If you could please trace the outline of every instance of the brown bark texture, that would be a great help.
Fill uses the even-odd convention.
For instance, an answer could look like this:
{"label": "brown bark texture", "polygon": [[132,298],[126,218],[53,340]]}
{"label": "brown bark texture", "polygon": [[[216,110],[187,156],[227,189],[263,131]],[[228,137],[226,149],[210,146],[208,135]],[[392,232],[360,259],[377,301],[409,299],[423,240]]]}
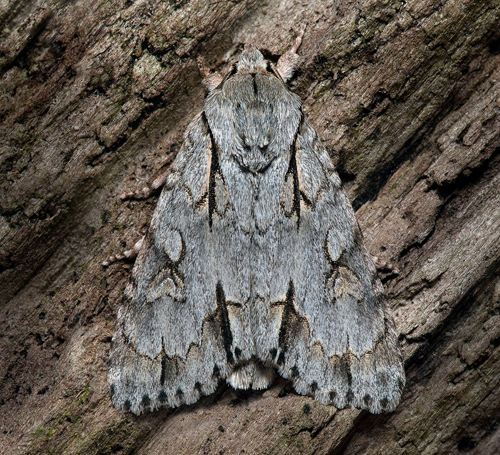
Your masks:
{"label": "brown bark texture", "polygon": [[[500,4],[499,0],[299,0],[219,0],[98,0],[3,0],[0,7],[0,454],[51,454],[492,454],[500,453]],[[139,417],[117,412],[111,404],[106,382],[108,354],[116,315],[133,263],[117,263],[105,270],[100,263],[110,255],[129,247],[144,234],[159,194],[143,200],[120,201],[119,194],[145,186],[167,169],[179,149],[185,127],[202,106],[204,93],[196,63],[198,55],[213,69],[223,69],[226,55],[237,52],[241,43],[252,41],[274,59],[290,46],[304,18],[309,23],[300,53],[304,58],[292,85],[304,102],[304,111],[331,153],[355,209],[371,254],[393,265],[382,273],[390,308],[394,315],[406,361],[407,383],[402,401],[396,412],[377,416],[355,410],[338,410],[298,395],[281,379],[265,392],[237,392],[222,384],[216,394],[195,405],[175,410],[162,410]]]}

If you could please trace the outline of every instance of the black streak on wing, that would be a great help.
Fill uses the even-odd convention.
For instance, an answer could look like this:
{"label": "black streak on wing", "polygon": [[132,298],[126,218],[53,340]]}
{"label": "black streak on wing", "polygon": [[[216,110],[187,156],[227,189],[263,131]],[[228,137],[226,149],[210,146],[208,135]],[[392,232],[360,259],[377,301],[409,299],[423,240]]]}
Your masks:
{"label": "black streak on wing", "polygon": [[231,331],[229,317],[227,309],[227,303],[225,297],[224,291],[220,282],[216,285],[216,310],[209,316],[208,321],[215,325],[222,335],[223,343],[228,363],[234,363],[234,355],[232,351],[233,336]]}
{"label": "black streak on wing", "polygon": [[210,229],[212,228],[213,216],[216,207],[215,194],[215,178],[217,173],[220,173],[216,143],[209,125],[208,121],[204,112],[202,114],[202,120],[205,127],[209,135],[211,143],[211,156],[210,171],[209,180],[208,199],[209,221],[209,225]]}
{"label": "black streak on wing", "polygon": [[256,74],[254,73],[250,76],[252,76],[253,88],[254,95],[256,96],[258,91],[256,81]]}
{"label": "black streak on wing", "polygon": [[346,395],[346,399],[349,404],[351,404],[354,397],[354,395],[352,389],[352,375],[350,367],[350,362],[346,355],[345,354],[342,360],[342,367],[346,376],[348,385],[348,390]]}
{"label": "black streak on wing", "polygon": [[291,216],[295,213],[297,217],[297,231],[299,230],[300,224],[300,201],[304,196],[300,190],[299,186],[299,182],[297,166],[296,153],[296,146],[297,136],[301,128],[303,120],[303,116],[302,114],[299,126],[296,131],[295,136],[291,145],[291,155],[289,167],[285,176],[285,182],[290,173],[292,174],[293,180],[293,204],[292,211],[290,215]]}
{"label": "black streak on wing", "polygon": [[280,351],[277,361],[277,365],[283,365],[285,361],[285,356],[288,349],[294,341],[294,337],[296,334],[303,333],[304,329],[308,331],[307,321],[305,317],[299,315],[294,305],[294,286],[292,281],[290,281],[285,301],[273,303],[273,305],[283,305],[283,311],[278,339],[278,343]]}
{"label": "black streak on wing", "polygon": [[160,382],[163,386],[165,382],[166,370],[166,357],[167,356],[163,355],[161,363],[161,373]]}

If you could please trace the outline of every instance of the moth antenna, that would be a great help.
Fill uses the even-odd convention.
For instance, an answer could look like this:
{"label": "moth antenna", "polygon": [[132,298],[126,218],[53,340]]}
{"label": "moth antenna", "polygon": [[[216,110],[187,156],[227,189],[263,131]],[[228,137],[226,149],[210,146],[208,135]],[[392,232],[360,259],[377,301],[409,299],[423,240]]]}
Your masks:
{"label": "moth antenna", "polygon": [[277,63],[277,69],[280,75],[286,83],[293,75],[294,72],[300,61],[300,56],[296,53],[301,44],[306,29],[307,23],[305,19],[302,24],[298,35],[294,43],[290,49],[281,56]]}
{"label": "moth antenna", "polygon": [[307,25],[307,20],[304,20],[301,25],[301,27],[299,31],[299,33],[291,49],[292,52],[296,53],[302,42],[303,36],[304,36]]}

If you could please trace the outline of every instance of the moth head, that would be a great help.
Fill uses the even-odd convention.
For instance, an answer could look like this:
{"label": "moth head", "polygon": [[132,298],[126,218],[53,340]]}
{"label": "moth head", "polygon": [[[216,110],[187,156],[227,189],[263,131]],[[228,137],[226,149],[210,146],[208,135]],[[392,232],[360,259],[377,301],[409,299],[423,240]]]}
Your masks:
{"label": "moth head", "polygon": [[257,48],[256,46],[251,43],[247,43],[236,64],[237,73],[241,74],[250,73],[266,72],[268,63],[261,52]]}

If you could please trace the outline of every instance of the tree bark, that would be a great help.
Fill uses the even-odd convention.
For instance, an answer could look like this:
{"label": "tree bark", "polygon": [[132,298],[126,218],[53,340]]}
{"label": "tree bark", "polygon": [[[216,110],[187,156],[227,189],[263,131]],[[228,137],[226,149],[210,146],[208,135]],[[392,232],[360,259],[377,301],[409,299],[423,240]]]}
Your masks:
{"label": "tree bark", "polygon": [[[500,454],[500,3],[495,0],[459,0],[229,1],[116,1],[6,0],[0,6],[0,282],[1,296],[0,321],[0,453],[101,454],[457,454]],[[225,56],[238,50],[238,44],[251,41],[275,58],[290,46],[304,18],[309,23],[300,53],[304,57],[294,83],[307,116],[330,151],[352,201],[371,253],[397,270],[386,269],[383,280],[405,354],[407,384],[402,402],[395,413],[374,416],[357,410],[337,410],[294,393],[286,382],[278,379],[269,391],[240,393],[222,385],[216,394],[193,406],[150,413],[140,417],[119,414],[111,405],[106,383],[107,359],[115,318],[132,265],[120,262],[104,270],[100,264],[106,257],[132,245],[145,231],[157,198],[121,202],[118,195],[146,185],[168,167],[179,148],[186,125],[202,107],[203,91],[196,56],[213,68],[222,68]]]}

